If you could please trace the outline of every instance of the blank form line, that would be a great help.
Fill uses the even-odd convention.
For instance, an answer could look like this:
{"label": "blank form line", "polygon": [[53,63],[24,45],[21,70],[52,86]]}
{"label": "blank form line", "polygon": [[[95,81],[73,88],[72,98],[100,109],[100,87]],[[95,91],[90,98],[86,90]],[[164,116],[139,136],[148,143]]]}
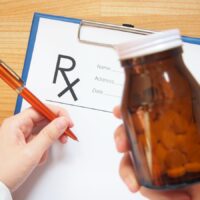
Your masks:
{"label": "blank form line", "polygon": [[123,73],[123,71],[113,70],[110,71],[118,73]]}
{"label": "blank form line", "polygon": [[76,107],[87,109],[99,111],[108,113],[112,113],[112,111],[105,110],[93,108],[92,107],[88,107],[79,105],[72,104],[63,102],[51,100],[45,100],[49,102],[62,104]]}
{"label": "blank form line", "polygon": [[116,98],[120,98],[120,96],[110,94],[104,93],[103,94],[103,95],[108,96],[115,97]]}

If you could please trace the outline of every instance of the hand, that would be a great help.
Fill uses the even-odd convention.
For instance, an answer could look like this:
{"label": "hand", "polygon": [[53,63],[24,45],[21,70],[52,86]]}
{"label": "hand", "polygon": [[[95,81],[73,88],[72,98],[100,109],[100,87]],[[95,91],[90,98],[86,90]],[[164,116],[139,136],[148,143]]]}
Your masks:
{"label": "hand", "polygon": [[[165,191],[152,190],[141,186],[137,183],[131,160],[129,156],[130,146],[127,138],[125,132],[124,126],[122,125],[121,125],[116,129],[115,134],[115,139],[116,147],[119,152],[124,153],[123,157],[120,164],[119,172],[122,179],[125,183],[131,192],[135,192],[140,191],[143,195],[149,199],[156,200],[188,200],[193,199],[191,200],[196,200],[200,199],[200,192],[199,194],[200,185],[197,184],[192,186],[177,190]],[[113,112],[114,112],[114,114],[117,118],[121,118],[120,108],[116,107]]]}
{"label": "hand", "polygon": [[62,143],[66,143],[66,136],[62,135],[64,131],[67,127],[72,127],[72,122],[65,110],[60,108],[51,106],[51,110],[52,110],[57,114],[58,118],[49,123],[36,111],[32,108],[27,109],[24,111],[16,115],[9,118],[5,119],[0,128],[0,180],[12,191],[16,190],[26,179],[34,169],[46,159],[47,155],[47,151],[50,146],[59,138]]}

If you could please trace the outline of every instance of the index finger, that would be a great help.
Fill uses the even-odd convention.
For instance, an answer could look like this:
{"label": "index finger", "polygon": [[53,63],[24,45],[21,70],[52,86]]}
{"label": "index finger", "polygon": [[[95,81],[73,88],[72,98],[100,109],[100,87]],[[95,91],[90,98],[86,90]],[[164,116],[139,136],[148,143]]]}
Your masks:
{"label": "index finger", "polygon": [[[25,121],[26,120],[30,120],[32,123],[34,125],[40,122],[45,119],[46,119],[45,117],[32,107],[26,109],[20,113],[15,116],[18,117],[18,118],[23,124]],[[70,121],[72,121],[69,116],[68,112],[64,109],[58,106],[48,105],[46,105],[47,107],[59,117],[62,116],[66,117],[70,119]]]}
{"label": "index finger", "polygon": [[[26,138],[32,131],[32,129],[44,120],[47,119],[32,107],[26,109],[20,113],[16,114],[16,115],[6,119],[3,124],[3,127],[9,127],[10,130],[13,126],[16,129],[20,129],[25,135]],[[70,127],[74,126],[73,125],[73,123],[69,116],[68,112],[64,109],[60,107],[57,106],[47,105],[58,117],[61,116],[67,117],[70,123]]]}
{"label": "index finger", "polygon": [[115,131],[114,135],[116,147],[118,151],[119,152],[123,153],[129,151],[130,149],[130,145],[128,139],[126,135],[124,126],[122,125],[120,125]]}

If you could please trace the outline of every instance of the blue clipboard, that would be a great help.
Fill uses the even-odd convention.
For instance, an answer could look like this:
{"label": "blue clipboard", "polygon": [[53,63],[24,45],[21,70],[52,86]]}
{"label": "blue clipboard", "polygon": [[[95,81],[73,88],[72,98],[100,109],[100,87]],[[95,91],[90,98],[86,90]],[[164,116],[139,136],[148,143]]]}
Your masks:
{"label": "blue clipboard", "polygon": [[[35,13],[33,19],[28,44],[28,48],[27,48],[25,60],[23,69],[22,74],[22,79],[26,85],[26,83],[27,79],[30,65],[34,48],[34,46],[37,34],[38,29],[39,21],[42,18],[51,19],[61,21],[69,22],[73,23],[80,24],[80,27],[78,33],[78,39],[83,42],[90,43],[89,41],[85,41],[81,39],[80,30],[81,32],[81,27],[85,25],[115,30],[125,31],[144,35],[151,33],[153,33],[153,31],[148,30],[122,26],[111,24],[102,23],[89,21],[83,20],[81,19],[69,18],[61,16],[57,16],[39,13]],[[195,44],[200,45],[200,38],[195,38],[184,36],[182,36],[182,40],[187,43]],[[22,97],[18,95],[17,99],[14,114],[16,114],[20,112],[22,104]],[[94,44],[105,46],[110,46],[108,45],[91,42]]]}

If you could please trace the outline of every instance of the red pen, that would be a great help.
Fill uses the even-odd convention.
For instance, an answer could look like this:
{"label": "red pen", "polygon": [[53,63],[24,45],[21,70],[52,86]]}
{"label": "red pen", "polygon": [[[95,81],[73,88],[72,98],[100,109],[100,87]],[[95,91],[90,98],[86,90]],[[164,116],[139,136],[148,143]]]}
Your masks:
{"label": "red pen", "polygon": [[[3,80],[13,89],[20,95],[29,103],[33,106],[32,107],[44,116],[50,121],[51,121],[58,117],[44,104],[31,92],[26,88],[22,79],[7,65],[2,61],[0,59],[0,78]],[[68,129],[63,133],[75,140],[78,141],[77,137],[74,134],[70,129]]]}

